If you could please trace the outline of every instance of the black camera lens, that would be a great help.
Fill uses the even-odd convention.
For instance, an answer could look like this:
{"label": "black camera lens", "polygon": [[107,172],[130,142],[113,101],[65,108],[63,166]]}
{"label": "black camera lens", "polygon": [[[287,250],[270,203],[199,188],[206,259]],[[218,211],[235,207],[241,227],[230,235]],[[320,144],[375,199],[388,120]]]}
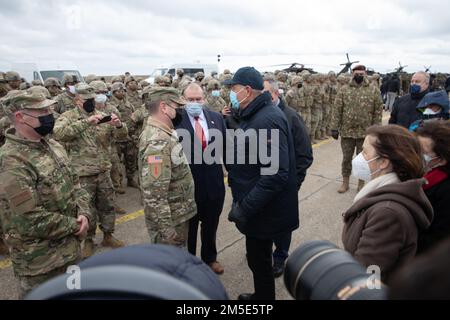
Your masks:
{"label": "black camera lens", "polygon": [[384,298],[386,291],[382,285],[380,289],[368,285],[372,274],[367,272],[365,268],[358,263],[349,253],[340,249],[333,244],[327,241],[311,241],[302,245],[293,252],[287,261],[285,270],[284,279],[286,287],[292,296],[298,300],[373,300],[379,300]]}

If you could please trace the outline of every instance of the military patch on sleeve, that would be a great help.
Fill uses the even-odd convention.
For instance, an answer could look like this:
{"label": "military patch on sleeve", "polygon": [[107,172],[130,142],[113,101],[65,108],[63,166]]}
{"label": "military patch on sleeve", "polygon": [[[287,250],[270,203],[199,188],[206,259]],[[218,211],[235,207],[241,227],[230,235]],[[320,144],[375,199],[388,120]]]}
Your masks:
{"label": "military patch on sleeve", "polygon": [[161,155],[156,155],[158,156],[150,156],[147,158],[147,162],[149,166],[150,174],[156,179],[157,179],[161,176],[163,164],[163,160]]}

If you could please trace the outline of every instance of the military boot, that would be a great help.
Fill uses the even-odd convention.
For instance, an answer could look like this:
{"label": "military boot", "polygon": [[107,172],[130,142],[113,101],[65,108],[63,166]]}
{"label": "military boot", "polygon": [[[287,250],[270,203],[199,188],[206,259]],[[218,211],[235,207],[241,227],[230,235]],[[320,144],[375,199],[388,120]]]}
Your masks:
{"label": "military boot", "polygon": [[364,187],[365,183],[363,180],[359,180],[358,183],[357,191],[359,192]]}
{"label": "military boot", "polygon": [[3,239],[0,239],[0,255],[7,255],[9,254],[9,250],[5,243]]}
{"label": "military boot", "polygon": [[92,239],[87,239],[84,241],[84,245],[82,255],[84,259],[89,257],[93,255],[94,251],[94,243]]}
{"label": "military boot", "polygon": [[139,185],[134,177],[134,175],[130,176],[127,176],[127,185],[130,187],[134,188],[139,189]]}
{"label": "military boot", "polygon": [[340,188],[338,189],[338,193],[344,193],[348,191],[349,189],[349,182],[350,178],[348,177],[343,177],[343,182]]}
{"label": "military boot", "polygon": [[117,248],[123,247],[126,245],[120,240],[119,240],[116,238],[110,233],[104,233],[104,237],[102,242],[102,246],[106,247]]}

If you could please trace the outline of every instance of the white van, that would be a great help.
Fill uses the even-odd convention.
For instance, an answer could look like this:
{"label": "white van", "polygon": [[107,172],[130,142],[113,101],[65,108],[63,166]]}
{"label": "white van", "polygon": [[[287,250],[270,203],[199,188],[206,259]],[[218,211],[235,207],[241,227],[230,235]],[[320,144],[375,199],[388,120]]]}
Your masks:
{"label": "white van", "polygon": [[180,63],[178,64],[174,64],[169,67],[162,67],[155,69],[148,79],[145,80],[150,83],[154,83],[155,77],[160,75],[171,74],[175,78],[177,69],[184,69],[184,74],[192,78],[198,72],[203,72],[206,77],[210,76],[213,71],[218,73],[219,70],[218,65],[212,64],[207,64],[185,63]]}
{"label": "white van", "polygon": [[43,82],[50,77],[58,78],[62,82],[64,74],[75,75],[80,82],[84,81],[83,77],[76,66],[72,63],[68,62],[48,61],[49,62],[31,63],[13,63],[10,69],[17,72],[24,78],[29,82],[36,80],[40,80]]}

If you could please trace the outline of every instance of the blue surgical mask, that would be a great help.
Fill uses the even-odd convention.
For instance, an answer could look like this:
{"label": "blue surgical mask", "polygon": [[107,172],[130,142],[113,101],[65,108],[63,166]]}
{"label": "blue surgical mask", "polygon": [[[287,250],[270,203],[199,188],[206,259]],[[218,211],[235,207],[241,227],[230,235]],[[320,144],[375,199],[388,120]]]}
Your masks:
{"label": "blue surgical mask", "polygon": [[212,97],[220,97],[220,90],[213,90],[211,93]]}
{"label": "blue surgical mask", "polygon": [[190,103],[186,104],[185,108],[188,114],[193,117],[199,117],[202,111],[202,105],[198,103],[194,102],[188,102]]}
{"label": "blue surgical mask", "polygon": [[410,93],[413,94],[417,94],[421,92],[421,86],[417,84],[412,84],[410,87]]}
{"label": "blue surgical mask", "polygon": [[[237,93],[231,90],[229,95],[230,97],[231,107],[236,110],[239,110],[240,108],[240,103],[243,101],[239,101],[237,95],[239,93],[245,89],[243,88]],[[245,100],[244,98],[243,102]]]}

